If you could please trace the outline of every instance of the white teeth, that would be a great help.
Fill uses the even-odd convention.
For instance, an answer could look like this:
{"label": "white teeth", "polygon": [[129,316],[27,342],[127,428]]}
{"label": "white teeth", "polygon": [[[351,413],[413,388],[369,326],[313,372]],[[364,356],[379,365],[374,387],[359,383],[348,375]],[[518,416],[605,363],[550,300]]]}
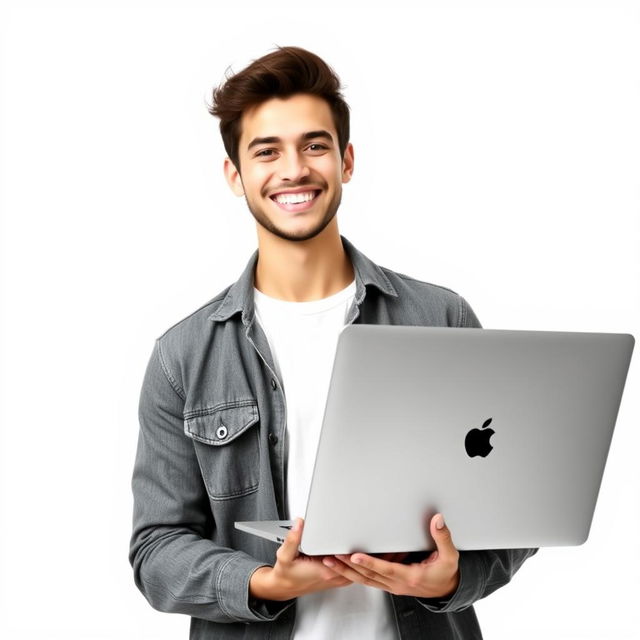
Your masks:
{"label": "white teeth", "polygon": [[293,194],[277,194],[274,198],[278,203],[287,204],[292,204],[306,202],[314,198],[316,192],[312,191],[310,192],[299,193]]}

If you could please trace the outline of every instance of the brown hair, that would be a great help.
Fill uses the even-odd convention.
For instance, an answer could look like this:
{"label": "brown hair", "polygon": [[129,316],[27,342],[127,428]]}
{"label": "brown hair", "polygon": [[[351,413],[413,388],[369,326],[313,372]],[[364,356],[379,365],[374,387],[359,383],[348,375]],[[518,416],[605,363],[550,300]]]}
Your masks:
{"label": "brown hair", "polygon": [[275,51],[255,60],[243,70],[226,78],[225,82],[213,91],[213,104],[207,108],[210,114],[220,118],[220,130],[224,146],[228,156],[239,171],[239,150],[240,128],[243,112],[250,107],[258,105],[274,97],[285,98],[297,93],[307,93],[323,98],[329,104],[337,133],[340,155],[343,160],[350,133],[349,116],[349,108],[340,90],[340,81],[336,73],[318,56],[302,48],[290,46],[280,47]]}

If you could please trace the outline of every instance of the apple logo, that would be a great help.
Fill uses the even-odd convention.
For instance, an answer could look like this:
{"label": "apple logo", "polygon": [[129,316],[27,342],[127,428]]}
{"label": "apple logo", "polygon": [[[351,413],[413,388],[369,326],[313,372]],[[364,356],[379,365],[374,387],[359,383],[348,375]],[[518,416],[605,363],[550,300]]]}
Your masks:
{"label": "apple logo", "polygon": [[492,428],[485,428],[492,422],[492,418],[488,418],[484,423],[480,429],[471,429],[467,434],[465,438],[465,450],[469,457],[479,456],[486,457],[493,448],[489,441],[491,437],[495,432]]}

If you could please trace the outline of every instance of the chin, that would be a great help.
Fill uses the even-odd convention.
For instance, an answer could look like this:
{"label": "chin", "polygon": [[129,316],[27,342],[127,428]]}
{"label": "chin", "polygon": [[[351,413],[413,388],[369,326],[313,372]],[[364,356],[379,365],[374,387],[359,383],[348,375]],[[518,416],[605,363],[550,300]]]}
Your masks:
{"label": "chin", "polygon": [[292,229],[283,228],[274,223],[271,217],[267,215],[264,209],[252,207],[247,200],[248,207],[257,223],[265,230],[275,236],[288,241],[295,242],[302,242],[310,240],[321,234],[336,216],[338,206],[329,216],[326,210],[321,213],[315,212],[313,223],[308,223],[303,227],[294,224]]}
{"label": "chin", "polygon": [[303,242],[312,239],[321,234],[324,228],[318,228],[310,230],[293,231],[288,231],[272,227],[268,228],[264,227],[272,234],[283,239],[294,242]]}

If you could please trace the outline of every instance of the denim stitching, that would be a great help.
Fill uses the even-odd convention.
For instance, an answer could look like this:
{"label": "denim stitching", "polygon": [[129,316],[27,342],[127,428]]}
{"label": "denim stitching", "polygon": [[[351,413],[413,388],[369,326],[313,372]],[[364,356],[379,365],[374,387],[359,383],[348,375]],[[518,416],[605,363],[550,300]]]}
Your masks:
{"label": "denim stitching", "polygon": [[405,280],[419,283],[424,284],[438,288],[449,292],[458,295],[457,292],[445,286],[426,281],[417,279],[407,275],[399,273],[394,274],[398,276],[402,279]]}
{"label": "denim stitching", "polygon": [[[227,566],[231,563],[234,558],[233,554],[221,567],[218,573],[216,581],[216,591],[222,595],[223,592],[221,588],[222,578],[224,572]],[[227,615],[234,620],[238,621],[242,621],[242,619],[236,616],[232,615],[230,611],[225,607],[224,600],[221,596],[218,600],[218,603],[222,611]]]}
{"label": "denim stitching", "polygon": [[160,362],[164,373],[171,385],[174,390],[179,396],[183,401],[186,400],[186,394],[182,388],[171,374],[165,362],[160,341],[160,339],[156,340],[158,348],[158,353]]}
{"label": "denim stitching", "polygon": [[[205,471],[202,466],[200,458],[196,452],[196,458],[207,494],[211,501],[224,501],[248,495],[257,491],[259,486],[259,478],[257,483],[246,488],[244,488],[234,492],[217,495],[213,495],[209,489],[208,483],[205,479]],[[185,428],[185,435],[189,436]]]}
{"label": "denim stitching", "polygon": [[[384,270],[384,267],[379,267],[379,271],[378,273],[386,286],[387,284],[388,290],[384,292],[397,298],[398,294],[390,281],[387,276]],[[379,287],[379,284],[375,282],[371,283]],[[364,278],[360,278],[364,281]]]}
{"label": "denim stitching", "polygon": [[[209,438],[191,430],[188,425],[185,425],[185,434],[204,444],[211,444],[215,446],[219,439],[213,438]],[[223,446],[236,440],[238,436],[242,435],[247,429],[255,424],[258,420],[256,418],[240,428],[233,436],[232,438],[226,439],[222,445],[216,445],[219,446]]]}
{"label": "denim stitching", "polygon": [[223,299],[230,286],[228,286],[225,290],[217,294],[215,298],[211,299],[202,305],[197,309],[191,313],[176,322],[168,328],[162,334],[158,339],[162,338],[174,328],[207,307],[216,303]]}
{"label": "denim stitching", "polygon": [[213,495],[207,490],[209,497],[212,501],[225,501],[248,495],[257,491],[259,486],[259,483],[246,488],[235,492],[222,494],[218,495]]}
{"label": "denim stitching", "polygon": [[195,409],[184,413],[184,419],[190,419],[196,417],[201,417],[212,414],[225,409],[232,408],[237,408],[247,406],[253,406],[257,408],[257,402],[253,399],[248,399],[244,400],[238,400],[219,403],[210,407],[205,407],[201,409]]}
{"label": "denim stitching", "polygon": [[459,304],[458,309],[459,319],[458,323],[458,327],[466,327],[466,310],[463,299],[460,295],[458,302]]}
{"label": "denim stitching", "polygon": [[[251,417],[247,423],[238,428],[233,435],[232,438],[227,439],[223,444],[234,441],[237,437],[246,431],[249,427],[254,425],[258,420],[258,416],[257,411],[254,410]],[[185,420],[185,434],[191,434],[195,439],[205,443],[205,444],[212,443],[214,444],[219,442],[219,438],[210,438],[194,431],[190,427],[187,420]],[[224,425],[228,427],[229,429],[229,425]]]}

